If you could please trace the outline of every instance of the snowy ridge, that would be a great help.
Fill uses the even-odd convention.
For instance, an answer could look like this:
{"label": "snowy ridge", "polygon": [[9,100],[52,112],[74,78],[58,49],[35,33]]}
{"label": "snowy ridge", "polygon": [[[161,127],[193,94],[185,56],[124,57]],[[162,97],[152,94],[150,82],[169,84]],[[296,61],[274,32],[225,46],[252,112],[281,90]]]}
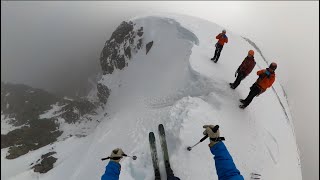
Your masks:
{"label": "snowy ridge", "polygon": [[[121,163],[121,172],[120,179],[125,180],[135,179],[140,180],[147,180],[154,179],[149,144],[147,136],[150,131],[157,132],[158,123],[164,124],[171,164],[174,174],[184,180],[207,179],[218,179],[215,172],[214,161],[206,142],[201,143],[190,152],[185,149],[201,139],[204,124],[220,124],[221,135],[226,138],[225,143],[233,157],[236,165],[245,179],[249,179],[252,172],[261,174],[263,179],[279,179],[302,180],[296,142],[293,132],[275,92],[270,89],[255,99],[245,111],[238,108],[238,100],[248,94],[249,88],[256,79],[255,71],[267,67],[262,57],[257,54],[255,58],[258,65],[236,90],[230,89],[228,83],[234,81],[234,73],[252,46],[239,36],[228,31],[229,43],[225,45],[217,65],[210,60],[214,52],[215,36],[223,29],[216,24],[193,17],[171,15],[166,17],[142,17],[132,20],[139,27],[143,27],[143,42],[154,42],[152,48],[147,55],[144,47],[133,55],[126,67],[121,70],[116,69],[110,74],[103,75],[99,83],[106,85],[112,90],[104,111],[100,110],[97,116],[90,117],[100,121],[99,125],[93,130],[91,134],[83,138],[71,137],[35,151],[11,161],[4,159],[5,149],[1,150],[1,162],[7,165],[1,168],[1,179],[99,179],[103,173],[107,162],[99,160],[108,155],[114,148],[121,147],[127,155],[135,155],[139,158],[135,162],[125,158]],[[54,164],[55,168],[45,174],[37,174],[28,169],[28,156],[37,156],[51,148],[55,150],[58,161]],[[291,122],[291,118],[283,93],[277,93],[286,110]],[[161,173],[164,179],[165,173],[163,159],[159,156]],[[281,85],[276,81],[274,85],[276,92],[280,92]],[[159,146],[157,154],[161,155]],[[18,164],[20,168],[12,168]],[[157,145],[159,140],[156,134]]]}

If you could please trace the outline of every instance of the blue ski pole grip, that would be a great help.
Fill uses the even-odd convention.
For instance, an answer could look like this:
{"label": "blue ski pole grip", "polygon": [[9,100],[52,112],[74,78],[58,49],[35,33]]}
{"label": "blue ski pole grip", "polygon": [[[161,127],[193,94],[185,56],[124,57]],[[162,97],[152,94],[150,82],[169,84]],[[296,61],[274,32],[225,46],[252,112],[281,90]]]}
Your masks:
{"label": "blue ski pole grip", "polygon": [[[219,128],[219,125],[216,125],[213,129],[212,127],[212,130],[215,134]],[[200,141],[201,142],[203,142],[207,137],[208,139],[208,135],[204,136]]]}

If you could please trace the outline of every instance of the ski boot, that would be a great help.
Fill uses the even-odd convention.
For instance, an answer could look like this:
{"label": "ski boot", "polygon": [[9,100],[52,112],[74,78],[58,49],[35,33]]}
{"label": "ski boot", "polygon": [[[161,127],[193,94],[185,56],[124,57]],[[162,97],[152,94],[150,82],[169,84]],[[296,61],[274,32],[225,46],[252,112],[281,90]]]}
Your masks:
{"label": "ski boot", "polygon": [[239,104],[239,108],[244,109],[246,108],[246,105],[242,105],[244,104],[240,105]]}
{"label": "ski boot", "polygon": [[238,100],[243,104],[245,104],[245,100],[243,99]]}
{"label": "ski boot", "polygon": [[234,88],[233,83],[229,83],[231,89],[235,89],[235,86]]}

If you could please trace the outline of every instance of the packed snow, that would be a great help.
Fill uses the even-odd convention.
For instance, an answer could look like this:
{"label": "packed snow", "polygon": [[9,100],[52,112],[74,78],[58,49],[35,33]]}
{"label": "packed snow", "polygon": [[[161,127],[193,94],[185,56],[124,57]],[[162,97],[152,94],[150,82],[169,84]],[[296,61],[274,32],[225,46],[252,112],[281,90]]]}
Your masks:
{"label": "packed snow", "polygon": [[[187,151],[186,147],[194,144],[202,138],[203,124],[219,124],[220,132],[226,139],[225,143],[237,167],[245,179],[250,179],[250,173],[254,172],[262,175],[262,179],[280,179],[301,180],[301,167],[289,109],[281,87],[277,79],[274,85],[274,91],[270,88],[265,93],[254,99],[252,103],[244,110],[238,108],[240,98],[245,98],[249,92],[249,88],[255,81],[257,77],[255,72],[262,68],[266,68],[267,64],[256,51],[255,58],[257,65],[249,76],[241,82],[240,86],[235,90],[230,89],[228,83],[234,81],[234,75],[235,71],[247,54],[253,47],[237,34],[227,30],[229,43],[224,46],[219,61],[215,64],[209,59],[213,57],[216,41],[215,37],[223,28],[213,23],[196,18],[185,16],[168,15],[167,17],[140,17],[133,20],[139,27],[143,25],[143,32],[144,44],[153,41],[153,46],[147,55],[144,49],[135,54],[123,70],[115,70],[112,74],[104,75],[100,81],[112,90],[104,111],[101,109],[97,116],[90,117],[100,121],[98,125],[92,124],[89,135],[81,138],[74,136],[61,139],[55,143],[31,152],[11,161],[4,158],[8,148],[1,150],[1,179],[23,180],[32,179],[54,180],[59,179],[100,179],[108,162],[99,160],[109,155],[114,148],[121,147],[127,155],[135,155],[139,158],[135,161],[125,157],[121,162],[121,172],[120,179],[125,180],[135,179],[140,180],[149,180],[154,179],[154,175],[147,134],[151,131],[155,132],[162,178],[166,177],[157,130],[158,124],[164,124],[166,132],[171,165],[175,175],[184,180],[207,179],[217,179],[213,157],[209,150],[209,139],[195,147],[191,152]],[[54,156],[58,159],[52,170],[45,174],[34,173],[29,165],[49,149],[58,152]],[[53,116],[58,107],[55,107],[42,116]]]}

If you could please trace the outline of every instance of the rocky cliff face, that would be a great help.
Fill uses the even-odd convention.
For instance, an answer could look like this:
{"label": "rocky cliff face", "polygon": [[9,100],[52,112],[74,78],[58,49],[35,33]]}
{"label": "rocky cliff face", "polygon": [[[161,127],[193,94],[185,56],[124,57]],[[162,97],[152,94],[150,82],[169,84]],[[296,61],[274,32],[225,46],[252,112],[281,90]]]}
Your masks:
{"label": "rocky cliff face", "polygon": [[[1,124],[5,123],[11,126],[13,130],[8,130],[8,132],[1,132],[1,148],[9,148],[8,153],[6,156],[7,159],[15,159],[33,150],[35,150],[57,141],[58,137],[60,137],[63,132],[60,127],[59,118],[64,120],[65,123],[71,124],[80,121],[85,114],[94,114],[95,112],[96,106],[90,102],[84,99],[74,100],[69,100],[49,93],[40,89],[33,88],[25,85],[5,83],[1,82]],[[43,161],[46,165],[41,166],[41,164],[33,167],[37,168],[37,172],[47,172],[53,165],[47,162],[55,162],[51,156],[44,156]],[[55,112],[56,116],[44,117],[42,115],[51,110],[53,105],[56,105],[62,107]]]}
{"label": "rocky cliff face", "polygon": [[127,22],[123,21],[117,28],[113,33],[109,40],[107,40],[103,49],[101,53],[100,61],[101,67],[103,71],[103,74],[110,74],[116,69],[122,70],[126,66],[132,55],[132,53],[137,52],[137,50],[141,49],[143,42],[143,27],[135,27],[135,25],[132,21]]}
{"label": "rocky cliff face", "polygon": [[[1,123],[11,127],[7,130],[1,132],[1,148],[9,148],[6,159],[14,159],[26,154],[30,151],[35,150],[58,141],[65,133],[61,123],[72,124],[80,123],[84,120],[92,121],[87,115],[96,115],[97,105],[85,99],[81,99],[73,100],[52,94],[40,89],[33,88],[25,85],[5,83],[1,82]],[[139,27],[131,21],[127,22],[122,22],[113,33],[109,40],[107,40],[101,53],[100,62],[102,70],[104,75],[113,73],[115,69],[121,70],[125,68],[133,55],[143,48],[143,27]],[[56,152],[52,151],[42,155],[40,159],[29,165],[36,172],[45,173],[51,169],[56,161],[54,156]],[[105,84],[97,83],[97,96],[101,104],[106,104],[111,91]],[[151,48],[153,42],[149,42],[146,46],[146,54]]]}
{"label": "rocky cliff face", "polygon": [[[101,67],[104,75],[108,74],[112,74],[115,69],[121,70],[127,66],[130,59],[131,59],[132,55],[138,52],[138,50],[142,49],[143,43],[143,27],[139,27],[131,21],[127,22],[123,21],[112,34],[109,40],[107,40],[103,49],[101,53],[100,60]],[[98,91],[97,95],[101,103],[105,104],[110,94],[110,89],[106,86],[98,83],[97,87]],[[152,45],[148,44],[148,50],[149,51]]]}

